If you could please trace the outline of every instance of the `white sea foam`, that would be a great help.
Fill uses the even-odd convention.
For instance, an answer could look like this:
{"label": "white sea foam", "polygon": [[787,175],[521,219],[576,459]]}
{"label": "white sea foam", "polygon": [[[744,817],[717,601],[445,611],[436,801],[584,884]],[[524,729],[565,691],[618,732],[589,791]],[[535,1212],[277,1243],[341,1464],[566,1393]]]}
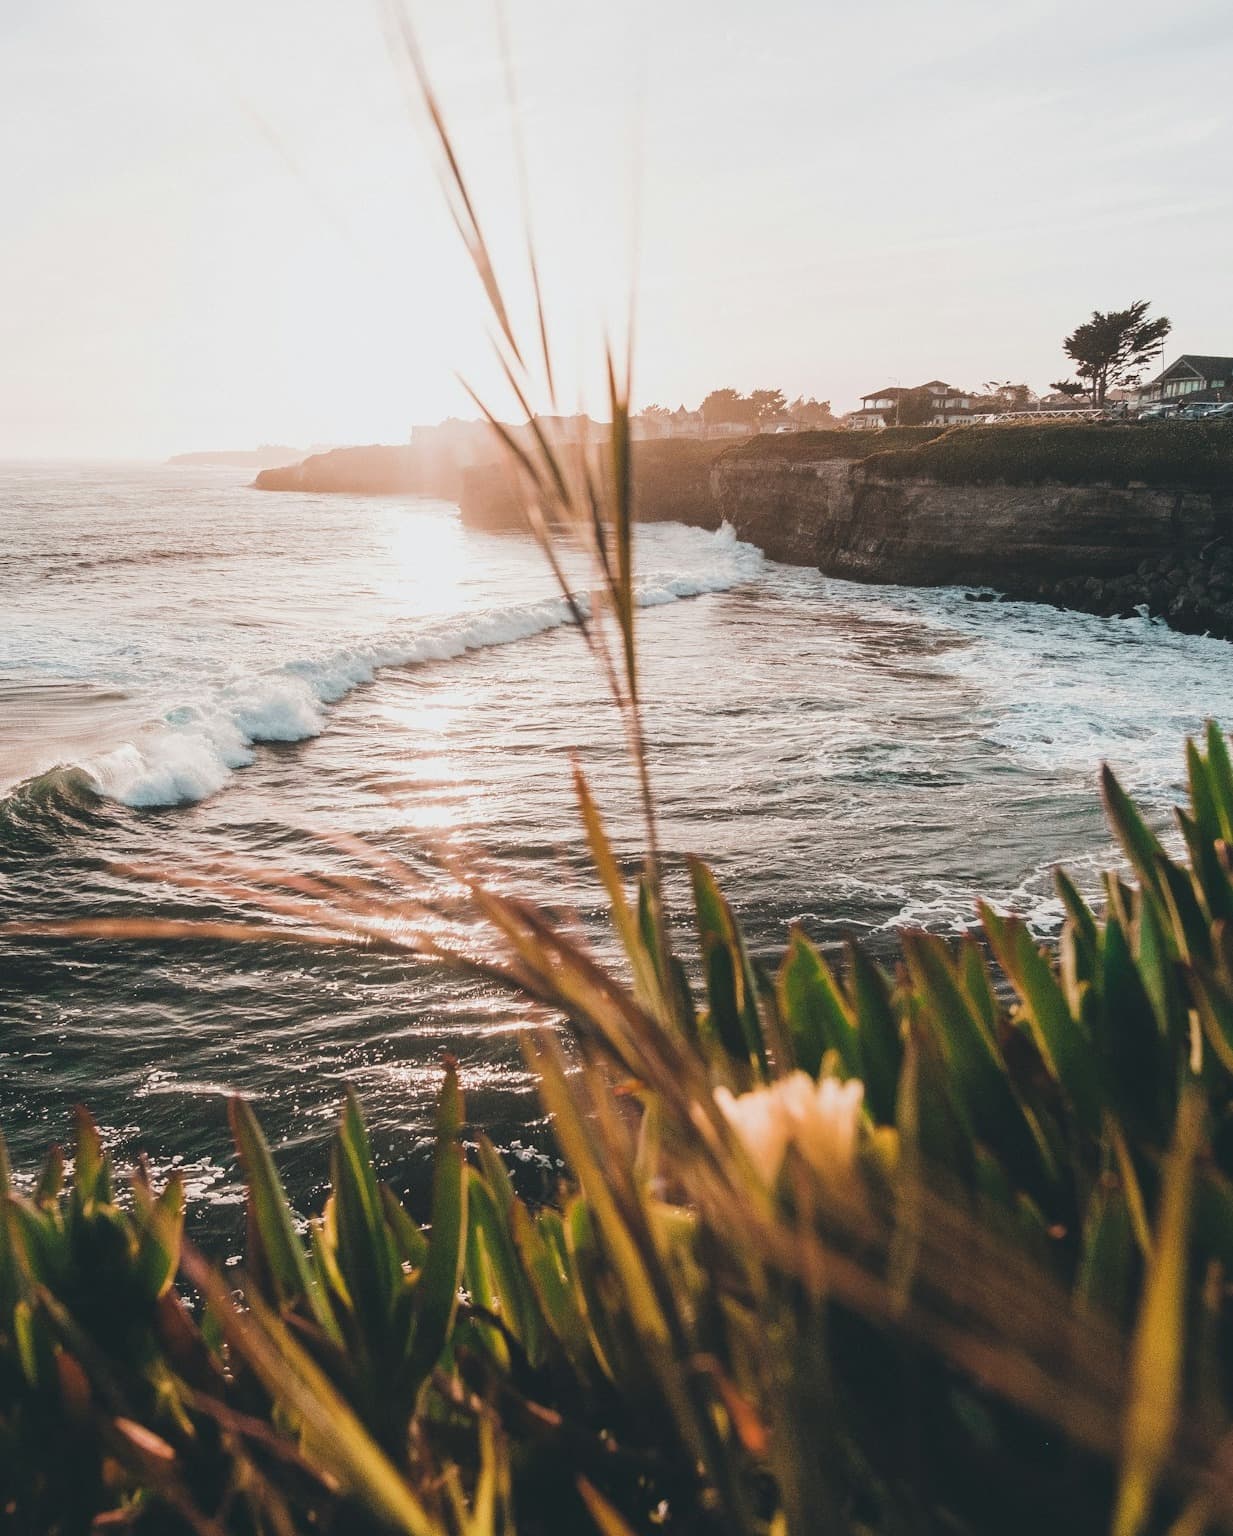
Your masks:
{"label": "white sea foam", "polygon": [[828,589],[868,614],[921,623],[943,641],[930,664],[971,689],[969,717],[984,740],[1030,770],[1069,778],[1089,794],[1095,768],[1103,759],[1111,764],[1128,789],[1149,804],[1165,808],[1185,792],[1180,740],[1209,716],[1233,723],[1233,675],[1226,641],[1180,633],[1142,614],[1123,619],[1076,613],[1030,602],[971,603],[963,589],[862,588],[832,580]]}
{"label": "white sea foam", "polygon": [[[574,622],[564,596],[440,618],[426,619],[375,639],[361,641],[321,657],[300,658],[274,670],[241,677],[216,690],[209,699],[176,707],[138,737],[81,765],[100,794],[131,806],[144,808],[192,803],[220,791],[236,769],[251,765],[257,743],[305,741],[325,730],[329,707],[385,668],[451,660],[471,651],[512,643]],[[726,524],[713,535],[683,529],[667,548],[687,565],[683,570],[653,570],[638,578],[635,588],[637,605],[648,607],[728,589],[756,575],[763,561],[759,550],[738,540]],[[586,613],[588,601],[580,595],[577,606]]]}

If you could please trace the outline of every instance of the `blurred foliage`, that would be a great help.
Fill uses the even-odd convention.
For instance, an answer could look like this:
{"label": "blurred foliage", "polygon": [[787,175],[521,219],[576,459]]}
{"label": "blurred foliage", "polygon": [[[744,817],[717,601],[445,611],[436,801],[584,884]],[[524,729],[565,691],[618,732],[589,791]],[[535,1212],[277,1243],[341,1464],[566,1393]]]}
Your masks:
{"label": "blurred foliage", "polygon": [[184,1195],[178,1175],[157,1192],[141,1167],[121,1197],[94,1125],[81,1113],[70,1170],[54,1149],[37,1179],[15,1182],[5,1164],[0,1241],[0,1528],[10,1532],[83,1531],[94,1521],[155,1531],[676,1532],[1135,1532],[1226,1528],[1233,1511],[1223,1447],[1229,1428],[1233,1222],[1233,767],[1216,727],[1188,751],[1190,807],[1177,815],[1189,860],[1171,859],[1108,772],[1105,802],[1134,877],[1109,873],[1099,914],[1059,875],[1067,921],[1056,949],[1043,951],[1020,920],[984,909],[984,940],[906,931],[893,975],[854,946],[838,966],[796,931],[775,975],[753,959],[709,870],[692,867],[698,953],[691,972],[660,950],[645,888],[628,890],[584,781],[577,779],[584,824],[629,966],[625,979],[602,972],[580,943],[520,905],[486,897],[488,915],[525,969],[518,984],[561,1008],[566,1032],[542,1030],[527,1047],[569,1176],[555,1203],[535,1209],[520,1199],[501,1155],[482,1135],[468,1138],[456,1067],[444,1067],[429,1223],[422,1227],[377,1177],[359,1104],[349,1094],[333,1144],[330,1197],[307,1224],[294,1214],[252,1110],[235,1100],[232,1126],[249,1193],[245,1268],[238,1292],[183,1241]]}

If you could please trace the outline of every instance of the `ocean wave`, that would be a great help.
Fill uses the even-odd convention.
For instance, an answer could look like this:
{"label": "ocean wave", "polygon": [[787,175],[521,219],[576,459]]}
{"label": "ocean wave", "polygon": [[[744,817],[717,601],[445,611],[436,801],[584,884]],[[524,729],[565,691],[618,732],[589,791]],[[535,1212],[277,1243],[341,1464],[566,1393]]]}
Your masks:
{"label": "ocean wave", "polygon": [[[453,659],[470,652],[516,642],[574,622],[569,602],[561,596],[447,618],[427,620],[376,640],[364,641],[317,658],[300,658],[272,671],[246,676],[218,689],[208,700],[178,706],[137,737],[77,765],[96,794],[136,808],[175,806],[199,801],[221,790],[235,771],[252,764],[257,744],[302,742],[320,734],[326,727],[329,707],[388,667],[402,667]],[[726,524],[712,535],[691,531],[680,552],[690,557],[689,569],[648,572],[635,581],[637,606],[651,607],[730,588],[756,575],[763,561],[759,550],[739,541]],[[587,612],[587,598],[578,596],[577,607]]]}

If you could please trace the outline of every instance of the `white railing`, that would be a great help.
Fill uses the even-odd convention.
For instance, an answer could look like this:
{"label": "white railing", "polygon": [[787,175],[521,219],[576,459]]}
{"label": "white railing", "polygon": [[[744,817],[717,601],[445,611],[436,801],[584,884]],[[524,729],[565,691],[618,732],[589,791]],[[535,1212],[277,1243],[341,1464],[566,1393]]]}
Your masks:
{"label": "white railing", "polygon": [[1093,421],[1122,419],[1120,412],[1117,416],[1107,408],[1067,408],[1054,410],[1036,410],[982,414],[953,424],[958,425],[999,425],[1025,423],[1039,423],[1053,421]]}

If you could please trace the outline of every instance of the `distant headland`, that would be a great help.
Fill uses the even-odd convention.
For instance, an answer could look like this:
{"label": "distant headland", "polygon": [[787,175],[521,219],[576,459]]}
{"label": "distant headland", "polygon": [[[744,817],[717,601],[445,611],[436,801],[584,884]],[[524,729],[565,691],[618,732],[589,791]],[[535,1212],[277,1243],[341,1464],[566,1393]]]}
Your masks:
{"label": "distant headland", "polygon": [[263,444],[254,449],[234,450],[210,450],[189,452],[173,455],[166,461],[170,465],[194,467],[227,467],[261,469],[274,468],[297,463],[305,457],[307,449],[283,445]]}

